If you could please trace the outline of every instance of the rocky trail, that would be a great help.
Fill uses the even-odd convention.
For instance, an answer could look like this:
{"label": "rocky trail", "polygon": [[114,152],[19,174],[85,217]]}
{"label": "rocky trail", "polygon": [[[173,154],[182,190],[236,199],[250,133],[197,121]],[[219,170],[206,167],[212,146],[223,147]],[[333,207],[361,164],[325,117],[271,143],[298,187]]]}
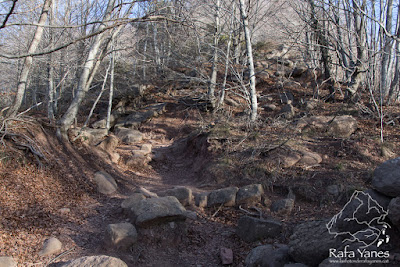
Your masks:
{"label": "rocky trail", "polygon": [[[56,139],[54,127],[39,117],[35,127],[31,126],[25,134],[31,136],[45,156],[47,166],[39,168],[34,158],[18,157],[1,165],[0,182],[0,212],[0,266],[201,266],[335,266],[330,250],[341,251],[348,245],[368,244],[371,251],[382,251],[382,258],[375,254],[367,260],[389,260],[389,266],[398,266],[400,262],[399,231],[400,164],[397,157],[400,153],[398,126],[385,129],[387,135],[385,146],[380,144],[376,134],[379,130],[374,121],[354,106],[313,100],[303,101],[305,91],[292,88],[292,92],[276,92],[275,79],[266,78],[264,91],[260,90],[260,121],[251,129],[248,124],[241,100],[231,95],[225,100],[229,104],[224,113],[216,114],[205,112],[202,103],[187,99],[188,91],[178,90],[172,95],[164,94],[138,106],[123,99],[114,105],[111,134],[104,129],[106,119],[96,118],[86,129],[76,128],[70,130],[72,144],[63,144]],[[357,220],[368,221],[368,227],[357,225]],[[345,244],[346,237],[356,241]],[[382,238],[386,231],[389,239]]]}

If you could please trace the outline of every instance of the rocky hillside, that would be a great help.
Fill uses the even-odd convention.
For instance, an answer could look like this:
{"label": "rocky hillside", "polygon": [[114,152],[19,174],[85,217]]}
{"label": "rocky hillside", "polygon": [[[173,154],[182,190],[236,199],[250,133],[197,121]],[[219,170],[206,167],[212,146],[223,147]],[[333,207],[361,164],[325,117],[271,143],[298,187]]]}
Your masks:
{"label": "rocky hillside", "polygon": [[259,119],[254,125],[247,122],[247,103],[235,94],[227,94],[224,108],[213,113],[207,111],[207,106],[200,96],[205,92],[187,84],[166,93],[162,85],[151,87],[139,105],[122,99],[114,107],[111,132],[105,130],[105,120],[99,113],[87,128],[70,129],[71,144],[61,143],[55,136],[55,128],[37,113],[15,123],[19,135],[27,137],[33,142],[28,145],[42,156],[33,155],[32,150],[6,138],[0,169],[0,266],[302,266],[335,266],[337,260],[366,260],[398,266],[400,262],[399,232],[400,226],[400,160],[398,107],[388,107],[383,128],[383,144],[381,140],[381,125],[364,95],[358,103],[345,103],[339,96],[336,102],[325,103],[323,87],[320,100],[313,99],[312,75],[288,56],[278,67],[276,55],[270,54],[268,59],[258,63],[258,78]]}

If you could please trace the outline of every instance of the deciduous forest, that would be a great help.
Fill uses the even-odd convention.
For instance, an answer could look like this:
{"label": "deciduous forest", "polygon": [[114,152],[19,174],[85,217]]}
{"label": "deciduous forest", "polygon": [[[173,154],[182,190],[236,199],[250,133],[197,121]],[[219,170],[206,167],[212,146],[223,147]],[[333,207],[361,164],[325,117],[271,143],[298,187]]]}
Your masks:
{"label": "deciduous forest", "polygon": [[143,0],[138,1],[106,0],[1,0],[0,8],[0,266],[331,266],[400,266],[400,2],[391,0]]}

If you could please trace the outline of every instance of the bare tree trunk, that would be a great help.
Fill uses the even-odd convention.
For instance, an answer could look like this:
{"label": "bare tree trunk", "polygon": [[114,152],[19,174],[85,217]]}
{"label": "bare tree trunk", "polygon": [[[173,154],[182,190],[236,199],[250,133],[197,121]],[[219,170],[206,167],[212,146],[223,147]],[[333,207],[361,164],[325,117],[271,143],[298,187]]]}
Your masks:
{"label": "bare tree trunk", "polygon": [[[384,43],[382,55],[381,68],[380,95],[380,103],[384,103],[384,99],[388,94],[388,70],[390,63],[392,44],[392,40],[389,36],[385,36],[383,41]],[[390,32],[392,28],[392,24],[393,4],[393,0],[388,0],[386,4],[387,4],[386,17],[386,29]]]}
{"label": "bare tree trunk", "polygon": [[114,40],[110,41],[112,42],[111,49],[112,47],[111,58],[110,57],[111,65],[110,82],[110,86],[109,99],[107,113],[106,125],[106,129],[109,130],[110,128],[110,123],[112,104],[114,88],[114,79],[115,61],[114,42]]}
{"label": "bare tree trunk", "polygon": [[[77,92],[69,107],[66,112],[63,116],[60,121],[60,127],[57,135],[65,140],[68,140],[67,132],[69,128],[72,124],[78,112],[79,107],[83,100],[89,87],[88,85],[88,81],[95,65],[97,55],[99,51],[103,37],[105,33],[97,34],[87,56],[78,84]],[[109,20],[114,6],[115,0],[109,0],[108,5],[103,18],[103,21]],[[103,29],[107,26],[104,24],[99,25],[99,30]]]}
{"label": "bare tree trunk", "polygon": [[[50,120],[54,120],[55,108],[54,102],[56,97],[55,95],[54,78],[54,65],[53,54],[49,54],[48,65],[48,82],[47,103],[47,109],[48,117]],[[52,2],[50,18],[49,19],[49,23],[51,26],[54,25],[55,15],[57,11],[56,0],[53,0]],[[54,49],[54,31],[51,27],[49,30],[49,35],[50,49]]]}
{"label": "bare tree trunk", "polygon": [[357,0],[353,0],[353,6],[354,8],[353,13],[354,19],[355,35],[357,50],[357,58],[353,70],[351,77],[351,81],[347,89],[347,97],[349,98],[353,96],[357,91],[359,87],[364,79],[364,66],[366,58],[366,48],[365,50],[366,42],[366,29],[365,31],[366,26],[365,17],[364,13],[366,9],[366,0],[363,0],[361,7],[358,5]]}
{"label": "bare tree trunk", "polygon": [[250,96],[251,112],[250,117],[251,121],[255,121],[257,117],[257,103],[256,86],[255,71],[254,67],[252,47],[248,22],[248,19],[245,8],[244,0],[239,0],[240,6],[240,11],[242,20],[243,28],[245,36],[246,46],[248,61],[250,76]]}
{"label": "bare tree trunk", "polygon": [[[33,57],[29,56],[25,58],[22,68],[21,74],[18,83],[16,95],[12,105],[8,111],[6,116],[15,116],[21,106],[23,98],[24,97],[29,74],[32,65]],[[48,15],[52,0],[45,0],[39,20],[37,28],[32,41],[28,50],[28,54],[34,53],[38,46],[43,34],[43,27],[47,20]]]}
{"label": "bare tree trunk", "polygon": [[210,102],[212,110],[213,109],[215,109],[215,91],[217,78],[218,62],[218,45],[219,41],[220,13],[220,0],[216,0],[215,21],[214,41],[213,46],[214,44],[214,50],[212,64],[212,68],[211,75],[209,83],[208,96],[208,101]]}

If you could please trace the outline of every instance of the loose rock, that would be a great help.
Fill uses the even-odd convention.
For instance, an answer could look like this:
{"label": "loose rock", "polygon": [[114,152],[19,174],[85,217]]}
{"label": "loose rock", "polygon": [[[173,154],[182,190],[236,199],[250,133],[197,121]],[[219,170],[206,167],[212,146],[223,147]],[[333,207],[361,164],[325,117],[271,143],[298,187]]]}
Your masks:
{"label": "loose rock", "polygon": [[53,237],[51,237],[44,242],[42,250],[39,252],[39,256],[48,256],[59,252],[62,248],[62,244],[57,238]]}
{"label": "loose rock", "polygon": [[99,192],[105,194],[111,194],[118,190],[117,189],[117,184],[113,177],[109,174],[105,172],[100,171],[95,173],[94,180],[96,182],[97,186]]}
{"label": "loose rock", "polygon": [[137,239],[137,233],[136,229],[132,224],[128,223],[120,223],[118,224],[109,224],[106,231],[105,241],[105,245],[108,247],[114,247],[120,249],[126,250],[130,248],[132,245],[136,243]]}
{"label": "loose rock", "polygon": [[256,267],[260,266],[267,267],[274,267],[283,266],[287,263],[289,263],[288,246],[282,244],[272,245],[266,244],[268,245],[259,246],[251,250],[251,251],[248,255],[245,260],[245,267]]}
{"label": "loose rock", "polygon": [[282,225],[280,222],[273,220],[268,220],[256,218],[248,216],[243,216],[238,220],[238,225],[236,231],[237,235],[242,239],[247,242],[252,242],[266,238],[272,238],[276,237],[280,235],[282,229]]}
{"label": "loose rock", "polygon": [[388,216],[393,225],[400,229],[400,197],[398,197],[392,199],[389,205],[388,212],[389,212]]}
{"label": "loose rock", "polygon": [[221,247],[220,250],[220,257],[223,265],[229,265],[233,263],[233,251],[231,249],[223,247]]}
{"label": "loose rock", "polygon": [[281,199],[276,201],[272,203],[271,207],[271,211],[273,212],[280,213],[284,213],[288,214],[289,213],[293,210],[294,206],[294,199],[287,198],[285,199]]}
{"label": "loose rock", "polygon": [[256,203],[260,203],[261,199],[261,195],[262,196],[264,192],[263,188],[261,184],[254,184],[246,186],[245,186],[239,189],[236,196],[236,204],[239,205],[244,204],[251,205]]}
{"label": "loose rock", "polygon": [[130,144],[134,144],[139,142],[142,141],[143,137],[143,134],[140,132],[136,130],[131,129],[122,127],[118,127],[116,131],[116,133],[117,137],[121,139],[122,141],[123,142],[129,145]]}
{"label": "loose rock", "polygon": [[137,216],[135,224],[142,227],[152,226],[151,225],[173,221],[186,220],[185,212],[186,210],[176,198],[172,196],[166,196],[168,197],[153,198],[149,198],[141,200],[138,208],[132,208],[133,211]]}
{"label": "loose rock", "polygon": [[195,205],[201,208],[207,207],[208,195],[210,194],[207,192],[205,193],[195,194]]}
{"label": "loose rock", "polygon": [[141,200],[146,198],[143,194],[139,193],[135,193],[121,203],[121,207],[126,214],[131,214],[131,210],[134,206],[135,207],[137,208]]}
{"label": "loose rock", "polygon": [[228,187],[230,188],[225,188],[217,190],[210,192],[209,196],[208,197],[208,204],[207,202],[208,207],[211,207],[219,205],[229,206],[233,206],[235,205],[236,195],[239,189],[236,187]]}
{"label": "loose rock", "polygon": [[329,234],[328,230],[326,226],[327,221],[312,221],[310,222],[302,223],[295,228],[293,233],[289,241],[289,255],[297,262],[312,266],[316,266],[326,258],[329,256],[329,248],[335,248],[337,244],[334,235]]}
{"label": "loose rock", "polygon": [[102,255],[100,256],[91,256],[83,257],[70,261],[63,265],[61,266],[64,267],[129,267],[126,263],[121,260],[117,258]]}
{"label": "loose rock", "polygon": [[377,167],[374,172],[372,182],[372,186],[378,191],[388,196],[392,197],[396,197],[400,196],[400,157],[386,161]]}
{"label": "loose rock", "polygon": [[17,264],[13,258],[13,257],[0,256],[0,267],[17,267]]}
{"label": "loose rock", "polygon": [[335,137],[342,138],[349,138],[353,132],[354,133],[357,129],[358,125],[357,124],[357,120],[351,116],[338,116],[330,124],[328,132]]}
{"label": "loose rock", "polygon": [[184,187],[175,187],[177,188],[170,189],[165,192],[165,195],[168,196],[173,196],[177,198],[182,205],[186,206],[191,204],[193,198],[192,191],[190,188]]}

